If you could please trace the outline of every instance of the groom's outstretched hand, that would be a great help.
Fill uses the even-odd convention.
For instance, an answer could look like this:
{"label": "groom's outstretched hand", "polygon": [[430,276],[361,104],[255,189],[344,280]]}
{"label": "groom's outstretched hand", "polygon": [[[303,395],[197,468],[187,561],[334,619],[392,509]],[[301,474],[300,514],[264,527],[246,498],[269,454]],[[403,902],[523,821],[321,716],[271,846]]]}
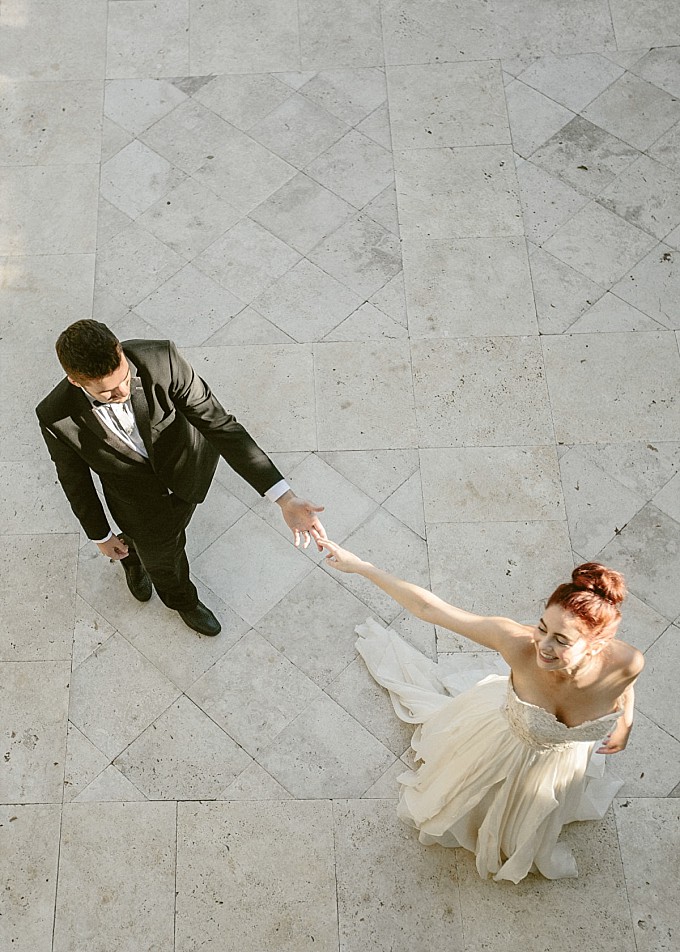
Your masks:
{"label": "groom's outstretched hand", "polygon": [[292,490],[288,490],[276,502],[281,508],[284,520],[293,533],[294,543],[297,548],[302,541],[303,548],[307,548],[313,537],[319,551],[323,551],[319,540],[327,538],[325,530],[316,513],[324,512],[324,506],[315,506],[312,502],[296,497]]}

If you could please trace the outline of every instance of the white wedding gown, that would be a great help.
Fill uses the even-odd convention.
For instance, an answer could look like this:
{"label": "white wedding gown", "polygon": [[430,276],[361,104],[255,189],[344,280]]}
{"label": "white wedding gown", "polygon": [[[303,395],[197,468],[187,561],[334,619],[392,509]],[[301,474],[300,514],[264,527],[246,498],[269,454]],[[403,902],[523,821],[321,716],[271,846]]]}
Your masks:
{"label": "white wedding gown", "polygon": [[392,632],[370,620],[357,628],[357,647],[374,679],[388,690],[398,717],[417,726],[411,741],[419,767],[400,775],[399,817],[420,831],[420,842],[451,847],[461,846],[475,853],[479,876],[517,883],[533,870],[552,880],[579,875],[570,849],[557,838],[567,822],[602,818],[623,782],[606,775],[604,756],[593,751],[613,728],[620,714],[614,713],[568,728],[551,713],[516,697],[509,674],[487,673],[491,670],[508,669],[495,653],[470,658],[462,654],[447,663],[435,664]]}

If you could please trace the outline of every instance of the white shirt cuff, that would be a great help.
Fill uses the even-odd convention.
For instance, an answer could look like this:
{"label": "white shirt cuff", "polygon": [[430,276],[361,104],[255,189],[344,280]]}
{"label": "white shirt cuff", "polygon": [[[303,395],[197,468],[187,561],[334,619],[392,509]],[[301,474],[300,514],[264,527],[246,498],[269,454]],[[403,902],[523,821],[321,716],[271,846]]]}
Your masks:
{"label": "white shirt cuff", "polygon": [[264,495],[273,502],[275,502],[285,493],[291,488],[285,479],[282,479],[267,490]]}
{"label": "white shirt cuff", "polygon": [[102,543],[106,542],[113,537],[114,533],[113,531],[110,531],[108,535],[104,538],[99,540],[90,540],[98,544],[102,544]]}

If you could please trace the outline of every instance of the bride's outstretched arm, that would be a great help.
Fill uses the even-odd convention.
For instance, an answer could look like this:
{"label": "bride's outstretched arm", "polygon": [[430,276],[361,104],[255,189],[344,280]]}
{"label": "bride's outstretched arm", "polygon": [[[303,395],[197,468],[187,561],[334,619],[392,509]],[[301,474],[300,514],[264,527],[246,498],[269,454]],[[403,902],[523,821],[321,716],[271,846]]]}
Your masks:
{"label": "bride's outstretched arm", "polygon": [[500,651],[506,645],[509,637],[526,636],[526,628],[507,618],[477,615],[456,607],[439,598],[426,589],[393,576],[328,540],[320,539],[319,544],[328,550],[326,561],[328,565],[342,572],[361,575],[381,589],[415,616],[429,623],[438,625],[462,635],[480,644]]}

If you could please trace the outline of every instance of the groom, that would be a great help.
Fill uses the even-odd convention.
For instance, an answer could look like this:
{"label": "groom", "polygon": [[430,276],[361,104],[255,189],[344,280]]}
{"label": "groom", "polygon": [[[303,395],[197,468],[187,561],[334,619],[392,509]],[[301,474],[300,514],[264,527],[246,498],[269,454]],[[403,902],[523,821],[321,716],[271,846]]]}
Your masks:
{"label": "groom", "polygon": [[[256,490],[278,504],[298,546],[326,536],[316,514],[324,509],[296,497],[272,462],[231,414],[227,413],[171,341],[133,340],[121,343],[103,323],[84,319],[67,327],[57,339],[56,352],[66,376],[36,408],[41,430],[65,493],[86,534],[110,560],[121,560],[130,592],[141,602],[150,599],[153,585],[165,605],[177,611],[189,628],[206,635],[218,635],[221,626],[214,614],[199,601],[196,589],[190,580],[185,531],[197,504],[205,499],[220,456]],[[117,536],[111,529],[91,476],[94,471],[100,478],[107,506],[123,533]]]}

